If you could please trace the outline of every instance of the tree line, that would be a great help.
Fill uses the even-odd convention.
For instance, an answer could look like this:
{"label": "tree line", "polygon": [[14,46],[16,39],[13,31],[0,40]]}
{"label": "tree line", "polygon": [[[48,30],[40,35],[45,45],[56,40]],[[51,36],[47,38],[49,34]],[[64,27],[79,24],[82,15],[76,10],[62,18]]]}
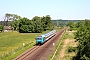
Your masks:
{"label": "tree line", "polygon": [[78,40],[79,45],[78,43],[77,51],[77,55],[72,59],[75,60],[90,60],[90,20],[87,20],[86,18],[86,20],[82,22],[82,21],[75,23],[69,23],[70,29],[73,30],[74,29],[75,30],[76,28],[77,32],[75,34],[75,38],[77,42]]}
{"label": "tree line", "polygon": [[[11,26],[13,30],[18,31],[21,33],[40,33],[47,30],[52,30],[54,27],[54,25],[52,21],[51,22],[51,18],[50,15],[47,15],[42,17],[36,16],[31,19],[31,20],[27,18],[23,17],[23,18],[18,15],[14,14],[5,14],[4,21],[7,21],[7,23],[4,23],[4,27],[6,24],[6,26]],[[8,25],[8,21],[11,21],[9,25]]]}
{"label": "tree line", "polygon": [[19,32],[28,32],[39,33],[40,31],[40,33],[47,30],[52,30],[54,26],[51,20],[51,18],[48,14],[46,17],[42,16],[44,17],[40,17],[36,16],[31,19],[33,20],[30,20],[26,18],[24,18],[20,19],[19,28]]}

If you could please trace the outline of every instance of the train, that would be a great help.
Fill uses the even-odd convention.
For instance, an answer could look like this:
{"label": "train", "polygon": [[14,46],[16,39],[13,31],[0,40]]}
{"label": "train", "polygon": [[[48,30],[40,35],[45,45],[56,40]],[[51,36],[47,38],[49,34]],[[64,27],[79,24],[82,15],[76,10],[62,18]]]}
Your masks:
{"label": "train", "polygon": [[56,35],[56,30],[53,30],[47,33],[36,37],[36,44],[38,45],[39,44],[43,44],[51,38]]}

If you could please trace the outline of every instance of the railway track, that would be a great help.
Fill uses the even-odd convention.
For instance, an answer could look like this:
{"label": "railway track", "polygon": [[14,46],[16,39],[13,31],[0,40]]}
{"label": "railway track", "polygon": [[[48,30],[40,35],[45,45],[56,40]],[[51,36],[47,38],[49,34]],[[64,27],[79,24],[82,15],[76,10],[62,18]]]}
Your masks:
{"label": "railway track", "polygon": [[[47,60],[44,58],[45,59],[42,58],[44,55],[45,54],[49,51],[52,52],[54,50],[51,50],[54,48],[53,45],[51,44],[55,43],[56,44],[57,43],[59,38],[62,34],[67,28],[64,29],[59,32],[52,38],[47,42],[44,44],[40,46],[35,46],[24,53],[20,55],[20,56],[13,60]],[[48,56],[47,55],[47,57],[48,57]],[[52,47],[53,47],[53,48],[52,48]]]}
{"label": "railway track", "polygon": [[32,57],[31,56],[29,60],[44,60],[46,59],[41,59],[41,57],[44,56],[42,55],[46,53],[49,48],[53,46],[52,44],[54,43],[52,42],[56,43],[56,39],[57,41],[60,36],[61,34],[62,36],[62,34],[66,29],[65,27],[65,29],[59,32],[58,35],[55,36],[50,43],[46,44],[38,53],[37,51],[37,54]]}
{"label": "railway track", "polygon": [[35,46],[33,47],[25,52],[25,53],[22,54],[18,57],[13,60],[24,60],[24,58],[31,54],[37,49],[41,46]]}

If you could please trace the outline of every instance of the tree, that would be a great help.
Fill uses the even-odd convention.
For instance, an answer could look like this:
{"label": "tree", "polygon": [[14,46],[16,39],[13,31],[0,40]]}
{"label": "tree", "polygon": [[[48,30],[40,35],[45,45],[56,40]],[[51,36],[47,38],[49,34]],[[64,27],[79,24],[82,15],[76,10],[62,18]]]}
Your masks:
{"label": "tree", "polygon": [[29,26],[29,32],[32,32],[30,33],[35,32],[35,30],[34,25],[35,25],[33,21],[31,20],[30,19]]}
{"label": "tree", "polygon": [[26,19],[28,18],[23,18],[20,20],[19,27],[19,32],[24,33],[32,32],[37,33],[39,33],[43,31],[41,20],[41,18],[37,16],[35,16],[35,18],[34,16],[32,20]]}
{"label": "tree", "polygon": [[2,32],[4,30],[4,26],[2,25],[0,25],[0,31]]}
{"label": "tree", "polygon": [[82,27],[84,23],[85,22],[81,21],[76,23],[76,28]]}
{"label": "tree", "polygon": [[47,14],[45,18],[44,15],[41,19],[41,20],[43,27],[44,31],[48,30],[52,30],[54,27],[54,25],[51,20],[51,17],[48,15]]}
{"label": "tree", "polygon": [[29,24],[29,19],[24,17],[25,18],[20,19],[19,28],[19,32],[24,33],[30,32],[29,31],[29,26],[28,28]]}
{"label": "tree", "polygon": [[59,22],[59,25],[62,29],[62,27],[66,26],[64,22]]}
{"label": "tree", "polygon": [[10,14],[10,19],[8,20],[11,20],[10,25],[13,29],[14,30],[18,30],[19,28],[19,24],[21,17],[18,15],[14,14]]}
{"label": "tree", "polygon": [[24,33],[28,33],[29,32],[28,25],[23,25],[20,27],[20,31],[18,32]]}
{"label": "tree", "polygon": [[77,49],[78,50],[77,57],[78,59],[75,60],[90,60],[90,45],[89,47],[90,43],[90,26],[89,28],[90,24],[90,21],[89,20],[85,20],[85,21],[82,25],[82,22],[79,26],[78,24],[78,29],[75,35],[75,39],[79,42]]}
{"label": "tree", "polygon": [[38,33],[43,31],[43,27],[41,21],[41,17],[35,16],[35,18],[34,16],[32,20],[33,22],[34,28],[34,32]]}
{"label": "tree", "polygon": [[46,15],[46,23],[47,27],[46,25],[47,30],[52,30],[53,28],[53,23],[52,23],[50,15]]}
{"label": "tree", "polygon": [[[20,19],[19,28],[19,32],[23,33],[27,32],[40,33],[46,30],[52,30],[54,26],[51,20],[51,17],[47,15],[46,17],[40,17],[36,16],[31,19],[33,20],[30,20],[26,18],[24,18]],[[15,26],[13,24],[10,25]],[[17,26],[18,26],[18,25],[17,24]]]}
{"label": "tree", "polygon": [[7,25],[5,26],[9,26],[9,22],[10,20],[13,21],[21,19],[21,17],[19,15],[6,13],[3,19],[4,19],[4,26]]}
{"label": "tree", "polygon": [[75,23],[73,22],[69,22],[68,25],[70,27],[70,31],[75,30]]}
{"label": "tree", "polygon": [[43,30],[46,31],[47,29],[46,30],[47,26],[47,24],[46,20],[47,22],[46,17],[42,16],[44,17],[41,17],[41,22],[43,26]]}
{"label": "tree", "polygon": [[8,22],[10,19],[10,14],[6,13],[5,16],[4,22],[5,21],[6,21],[5,25],[8,26]]}
{"label": "tree", "polygon": [[12,30],[16,30],[16,32],[19,28],[19,26],[20,20],[18,20],[10,22],[10,26],[14,29]]}
{"label": "tree", "polygon": [[10,19],[8,20],[14,21],[22,19],[21,18],[19,15],[15,14],[10,14]]}

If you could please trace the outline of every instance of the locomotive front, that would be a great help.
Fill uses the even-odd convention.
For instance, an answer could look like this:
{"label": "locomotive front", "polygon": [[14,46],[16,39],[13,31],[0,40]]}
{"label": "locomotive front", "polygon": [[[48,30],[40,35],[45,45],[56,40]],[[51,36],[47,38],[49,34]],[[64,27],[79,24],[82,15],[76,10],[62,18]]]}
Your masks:
{"label": "locomotive front", "polygon": [[46,38],[42,35],[37,37],[36,38],[36,44],[43,44],[44,42],[44,38]]}

